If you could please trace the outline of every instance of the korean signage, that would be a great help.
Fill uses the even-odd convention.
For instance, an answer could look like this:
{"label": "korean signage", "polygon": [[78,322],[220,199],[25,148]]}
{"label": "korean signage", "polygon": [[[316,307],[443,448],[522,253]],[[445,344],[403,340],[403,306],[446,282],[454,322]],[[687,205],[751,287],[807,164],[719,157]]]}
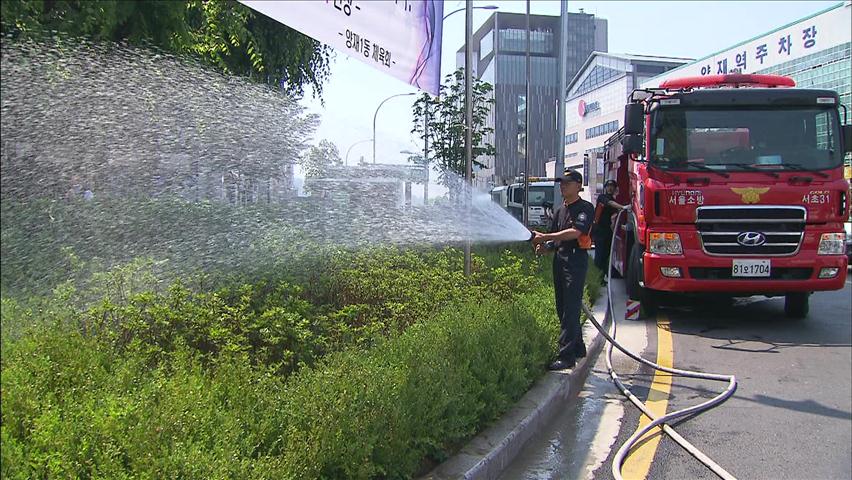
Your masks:
{"label": "korean signage", "polygon": [[839,45],[849,43],[852,36],[852,8],[844,5],[788,26],[754,40],[739,45],[728,50],[700,60],[686,66],[651,79],[643,83],[642,87],[657,87],[664,80],[685,77],[723,74],[735,72],[744,73],[753,73]]}
{"label": "korean signage", "polygon": [[443,0],[396,0],[380,1],[358,0],[333,0],[271,1],[239,0],[244,4],[267,16],[413,86],[433,94],[437,94],[440,82],[440,76]]}

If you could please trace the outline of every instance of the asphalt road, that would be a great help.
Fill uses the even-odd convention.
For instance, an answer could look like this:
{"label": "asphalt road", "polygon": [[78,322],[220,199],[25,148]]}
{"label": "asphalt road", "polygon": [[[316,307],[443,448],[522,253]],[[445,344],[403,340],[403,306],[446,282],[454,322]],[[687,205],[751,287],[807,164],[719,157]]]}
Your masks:
{"label": "asphalt road", "polygon": [[[672,339],[672,361],[675,368],[736,375],[739,386],[733,397],[719,407],[674,425],[679,433],[738,479],[852,479],[852,288],[848,279],[843,291],[817,292],[811,298],[811,312],[806,320],[789,320],[783,316],[783,298],[756,297],[738,300],[732,307],[705,303],[665,307],[657,318],[638,323],[622,322],[618,336],[650,360],[657,356],[658,329],[655,320],[668,320]],[[558,421],[532,441],[501,479],[612,478],[611,467],[612,455],[638,427],[639,411],[618,393],[610,381],[601,355],[579,398],[569,406]],[[664,434],[648,468],[648,479],[714,479],[718,477]],[[724,383],[674,377],[668,397],[667,412],[699,403],[723,391]],[[640,399],[646,400],[654,372],[615,354],[615,369]],[[616,284],[615,305],[623,311],[623,292]],[[628,458],[624,473],[635,472],[635,459]]]}

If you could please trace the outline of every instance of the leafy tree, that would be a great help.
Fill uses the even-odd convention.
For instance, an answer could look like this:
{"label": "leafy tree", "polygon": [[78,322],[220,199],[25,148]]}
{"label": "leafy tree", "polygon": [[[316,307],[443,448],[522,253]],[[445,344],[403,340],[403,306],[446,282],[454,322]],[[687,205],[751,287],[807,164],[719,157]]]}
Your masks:
{"label": "leafy tree", "polygon": [[311,146],[305,155],[299,160],[306,177],[321,177],[325,175],[326,171],[329,166],[341,166],[343,162],[340,156],[337,146],[328,140],[323,139],[315,146]]}
{"label": "leafy tree", "polygon": [[257,81],[278,85],[290,93],[302,96],[304,85],[312,85],[316,95],[322,94],[322,82],[328,77],[331,49],[308,37],[233,0],[184,0],[180,1],[140,0],[13,0],[0,2],[3,35],[36,35],[55,30],[75,36],[86,36],[97,40],[126,41],[132,44],[146,43],[177,53],[193,55],[225,72],[249,77]]}
{"label": "leafy tree", "polygon": [[[452,201],[457,200],[462,188],[465,171],[465,132],[464,69],[460,68],[445,78],[445,83],[441,85],[439,97],[433,97],[425,92],[414,104],[413,109],[415,120],[412,132],[429,141],[430,149],[427,161],[438,165],[440,172],[438,181],[448,188]],[[493,132],[493,128],[487,126],[486,121],[494,101],[491,95],[493,88],[492,84],[473,78],[472,90],[473,98],[472,151],[473,164],[482,167],[487,166],[476,160],[481,155],[494,155],[495,151],[493,145],[484,142],[484,136]]]}

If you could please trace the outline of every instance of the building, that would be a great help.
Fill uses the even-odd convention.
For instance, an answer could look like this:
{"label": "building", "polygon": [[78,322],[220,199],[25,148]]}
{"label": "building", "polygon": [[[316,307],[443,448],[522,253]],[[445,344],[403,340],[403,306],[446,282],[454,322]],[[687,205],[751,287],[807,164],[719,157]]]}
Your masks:
{"label": "building", "polygon": [[[524,140],[526,108],[526,14],[495,12],[473,35],[473,72],[476,77],[494,85],[494,105],[488,123],[495,131],[484,140],[495,146],[495,156],[478,158],[488,167],[476,172],[475,184],[481,188],[509,183],[525,169]],[[530,126],[530,159],[532,175],[543,175],[545,162],[555,157],[559,147],[556,136],[556,118],[558,95],[558,61],[560,38],[560,16],[530,15],[530,58],[531,68],[530,103],[530,118],[535,119]],[[566,71],[569,79],[579,70],[591,52],[607,50],[607,21],[582,12],[568,14],[567,57]],[[457,65],[463,68],[465,46],[457,52]]]}
{"label": "building", "polygon": [[[593,52],[570,81],[567,87],[565,114],[565,150],[564,164],[566,168],[574,168],[583,172],[585,184],[592,188],[585,188],[582,196],[587,199],[593,198],[602,182],[603,164],[602,152],[605,140],[622,126],[625,105],[628,95],[643,82],[650,78],[692,61],[686,58],[664,57]],[[555,174],[555,161],[549,161],[546,174],[550,176]]]}
{"label": "building", "polygon": [[[642,87],[657,87],[662,81],[671,78],[729,73],[736,70],[741,73],[776,74],[788,76],[794,79],[798,87],[826,89],[837,91],[841,102],[848,109],[852,109],[852,59],[850,52],[852,45],[852,3],[849,0],[749,40],[744,41],[720,52],[712,54],[643,82]],[[846,124],[852,123],[852,116],[848,116]]]}

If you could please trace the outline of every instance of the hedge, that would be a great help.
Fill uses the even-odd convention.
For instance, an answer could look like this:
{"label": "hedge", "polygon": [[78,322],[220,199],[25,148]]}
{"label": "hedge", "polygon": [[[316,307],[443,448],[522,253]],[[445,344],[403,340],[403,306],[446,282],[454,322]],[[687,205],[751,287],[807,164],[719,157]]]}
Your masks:
{"label": "hedge", "polygon": [[[409,478],[426,471],[507,410],[544,371],[544,365],[553,354],[559,326],[554,314],[549,259],[534,259],[526,245],[507,251],[502,247],[478,250],[470,278],[461,275],[462,253],[455,249],[332,251],[308,258],[289,271],[280,262],[203,285],[194,278],[178,279],[165,288],[154,261],[141,258],[99,272],[90,258],[78,260],[89,275],[57,283],[50,297],[2,296],[2,345],[0,387],[2,410],[0,476],[9,478]],[[587,281],[587,302],[597,296],[599,273],[592,270]]]}

